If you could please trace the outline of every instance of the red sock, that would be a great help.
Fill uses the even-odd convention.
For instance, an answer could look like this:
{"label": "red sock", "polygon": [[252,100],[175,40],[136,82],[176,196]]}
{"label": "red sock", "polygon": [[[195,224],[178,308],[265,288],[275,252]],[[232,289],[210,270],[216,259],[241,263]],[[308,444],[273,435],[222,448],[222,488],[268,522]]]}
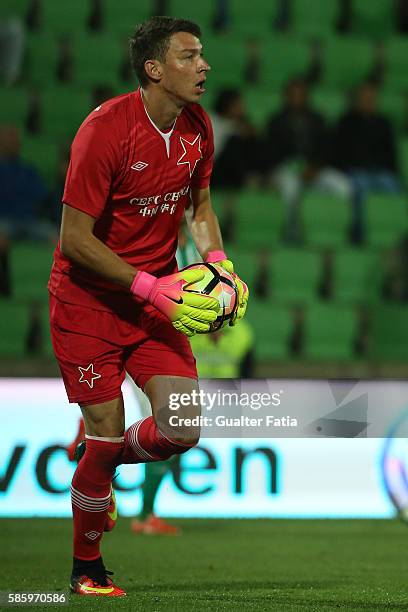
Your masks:
{"label": "red sock", "polygon": [[185,452],[195,445],[186,445],[178,442],[172,441],[165,437],[159,430],[152,416],[133,423],[125,433],[124,448],[121,461],[123,463],[144,463],[164,460],[175,454],[180,454]]}
{"label": "red sock", "polygon": [[120,462],[124,444],[119,438],[107,439],[96,439],[86,437],[86,450],[76,469],[72,482],[71,493],[74,527],[74,550],[73,554],[75,558],[85,560],[94,560],[100,556],[100,542],[104,529],[107,510],[109,506],[111,494],[111,482],[116,467]]}

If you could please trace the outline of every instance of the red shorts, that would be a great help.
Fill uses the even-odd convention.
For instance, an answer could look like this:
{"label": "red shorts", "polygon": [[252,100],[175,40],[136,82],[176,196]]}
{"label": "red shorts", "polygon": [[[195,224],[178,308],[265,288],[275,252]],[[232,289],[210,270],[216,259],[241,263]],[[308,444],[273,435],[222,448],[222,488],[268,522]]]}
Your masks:
{"label": "red shorts", "polygon": [[167,318],[150,305],[138,307],[132,317],[122,317],[107,311],[100,311],[77,305],[64,303],[51,294],[50,299],[50,319],[51,335],[54,351],[59,364],[69,401],[86,405],[101,403],[119,397],[121,393],[121,386],[127,371],[139,387],[143,388],[147,381],[154,375],[166,375],[198,378],[195,363],[188,338],[174,328]]}

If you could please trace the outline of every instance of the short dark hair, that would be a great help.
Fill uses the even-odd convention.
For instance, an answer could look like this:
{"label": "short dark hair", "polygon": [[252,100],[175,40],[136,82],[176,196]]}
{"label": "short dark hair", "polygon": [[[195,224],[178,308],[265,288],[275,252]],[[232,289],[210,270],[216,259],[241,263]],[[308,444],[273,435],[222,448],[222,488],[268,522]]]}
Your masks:
{"label": "short dark hair", "polygon": [[131,64],[136,75],[141,85],[147,85],[149,81],[144,65],[148,59],[155,59],[164,62],[169,46],[169,41],[171,36],[179,32],[187,32],[197,37],[201,37],[201,29],[197,24],[191,21],[164,16],[155,16],[146,21],[136,26],[134,34],[129,43]]}

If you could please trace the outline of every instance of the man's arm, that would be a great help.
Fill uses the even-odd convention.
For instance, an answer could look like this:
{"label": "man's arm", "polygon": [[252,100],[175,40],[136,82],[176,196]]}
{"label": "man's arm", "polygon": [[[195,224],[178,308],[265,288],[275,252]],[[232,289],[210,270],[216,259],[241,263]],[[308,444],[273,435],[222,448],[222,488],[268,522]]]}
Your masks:
{"label": "man's arm", "polygon": [[61,252],[77,264],[97,274],[106,279],[129,289],[138,271],[122,259],[94,235],[93,230],[96,218],[68,205],[64,204],[63,209],[60,239]]}
{"label": "man's arm", "polygon": [[209,252],[216,251],[223,251],[223,247],[221,234],[217,217],[211,205],[210,190],[208,187],[203,189],[193,188],[191,193],[191,197],[193,209],[193,215],[190,224],[190,231],[198,251],[205,262]]}

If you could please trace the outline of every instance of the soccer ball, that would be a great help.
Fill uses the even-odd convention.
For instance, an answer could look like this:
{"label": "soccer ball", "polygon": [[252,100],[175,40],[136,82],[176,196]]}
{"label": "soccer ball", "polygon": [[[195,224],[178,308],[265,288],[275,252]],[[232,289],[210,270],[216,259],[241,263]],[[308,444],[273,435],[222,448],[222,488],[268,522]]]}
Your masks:
{"label": "soccer ball", "polygon": [[236,312],[238,305],[238,291],[233,276],[216,263],[201,263],[190,265],[183,269],[196,269],[203,270],[205,274],[204,278],[197,282],[189,284],[183,290],[212,296],[218,300],[219,304],[219,309],[217,318],[210,326],[209,333],[216,331],[227,325]]}

